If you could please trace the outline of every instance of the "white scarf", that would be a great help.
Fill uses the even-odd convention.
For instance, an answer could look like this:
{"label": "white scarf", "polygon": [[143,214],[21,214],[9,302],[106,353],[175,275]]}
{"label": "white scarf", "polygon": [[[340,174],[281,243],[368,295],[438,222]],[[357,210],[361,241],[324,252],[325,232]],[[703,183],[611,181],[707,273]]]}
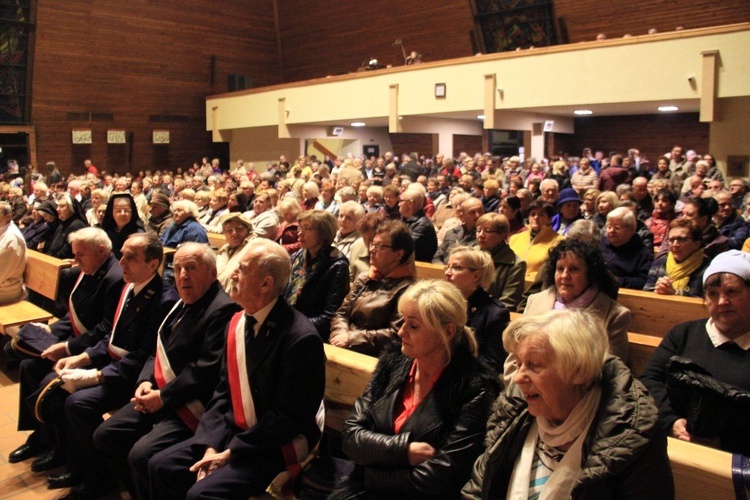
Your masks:
{"label": "white scarf", "polygon": [[537,444],[537,439],[541,439],[546,445],[557,448],[573,441],[573,443],[546,483],[544,491],[540,496],[540,500],[551,498],[569,498],[576,481],[581,473],[582,446],[600,403],[601,391],[598,385],[594,385],[585,395],[562,424],[555,426],[547,419],[543,417],[536,418],[527,435],[521,453],[515,463],[507,493],[506,499],[528,498],[529,483],[532,463]]}

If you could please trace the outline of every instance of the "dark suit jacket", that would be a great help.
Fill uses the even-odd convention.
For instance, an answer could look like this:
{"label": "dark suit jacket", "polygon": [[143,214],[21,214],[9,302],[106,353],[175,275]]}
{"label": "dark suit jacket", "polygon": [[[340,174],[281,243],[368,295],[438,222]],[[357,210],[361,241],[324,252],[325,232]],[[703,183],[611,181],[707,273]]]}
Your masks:
{"label": "dark suit jacket", "polygon": [[85,350],[93,362],[91,367],[101,369],[106,383],[120,382],[130,386],[134,386],[145,361],[155,350],[157,330],[165,317],[179,298],[176,291],[170,286],[164,283],[160,275],[155,274],[142,290],[128,302],[122,313],[116,326],[114,338],[114,345],[130,352],[117,362],[112,359],[108,351],[111,334],[107,333],[97,344]]}
{"label": "dark suit jacket", "polygon": [[226,349],[224,353],[220,381],[208,410],[201,419],[195,435],[195,443],[213,448],[220,451],[230,448],[233,458],[281,456],[281,448],[300,434],[305,435],[310,450],[318,442],[321,433],[315,422],[315,417],[323,397],[325,386],[325,356],[321,339],[312,323],[303,315],[291,307],[280,296],[247,352],[247,369],[258,423],[245,431],[235,425],[227,374]]}
{"label": "dark suit jacket", "polygon": [[57,336],[60,341],[68,340],[68,347],[72,355],[79,354],[87,348],[95,344],[111,331],[113,318],[120,296],[123,284],[122,272],[115,255],[111,254],[93,275],[85,275],[72,297],[76,312],[79,319],[89,330],[78,337],[73,337],[73,329],[69,312],[51,326],[52,333]]}
{"label": "dark suit jacket", "polygon": [[[200,400],[206,406],[218,384],[224,343],[224,335],[229,321],[233,314],[241,308],[231,300],[216,280],[204,295],[196,302],[187,307],[184,318],[172,328],[166,328],[172,318],[165,322],[165,327],[159,332],[172,368],[177,377],[160,389],[160,396],[166,408],[177,408],[194,399]],[[156,387],[154,372],[155,356],[153,350],[140,373],[139,382],[149,380]],[[178,309],[171,316],[178,314]]]}
{"label": "dark suit jacket", "polygon": [[425,215],[424,211],[422,209],[412,217],[403,220],[411,231],[414,242],[414,250],[415,260],[423,262],[431,262],[437,250],[437,237],[435,229],[431,222]]}
{"label": "dark suit jacket", "polygon": [[492,297],[482,288],[478,288],[468,299],[468,310],[467,325],[473,329],[479,345],[479,354],[489,359],[493,367],[501,371],[507,354],[503,347],[502,340],[502,334],[510,321],[510,312],[496,299]]}

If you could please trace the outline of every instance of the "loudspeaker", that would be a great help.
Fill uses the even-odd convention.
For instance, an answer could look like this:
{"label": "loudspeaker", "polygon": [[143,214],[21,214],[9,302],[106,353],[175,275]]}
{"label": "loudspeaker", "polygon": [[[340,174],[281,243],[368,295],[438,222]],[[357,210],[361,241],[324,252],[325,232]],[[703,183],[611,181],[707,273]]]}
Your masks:
{"label": "loudspeaker", "polygon": [[344,130],[344,128],[342,127],[332,127],[331,131],[331,135],[334,136],[339,136],[343,134]]}

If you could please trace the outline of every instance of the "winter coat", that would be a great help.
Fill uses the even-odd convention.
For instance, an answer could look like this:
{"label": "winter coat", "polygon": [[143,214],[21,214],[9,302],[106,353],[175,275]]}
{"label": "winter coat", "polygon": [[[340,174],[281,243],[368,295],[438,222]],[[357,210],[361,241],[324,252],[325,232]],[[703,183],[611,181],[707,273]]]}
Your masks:
{"label": "winter coat", "polygon": [[[356,463],[355,472],[342,488],[349,493],[367,491],[363,498],[439,498],[443,499],[458,498],[460,489],[469,478],[472,464],[482,451],[482,441],[492,403],[499,391],[499,383],[481,362],[459,347],[453,353],[451,360],[431,390],[406,421],[398,434],[394,434],[394,424],[402,399],[402,390],[407,382],[414,360],[396,350],[390,351],[382,357],[364,395],[357,400],[352,414],[345,424],[342,436],[342,450]],[[407,452],[410,442],[426,442],[438,451],[434,457],[416,466],[409,465]],[[350,495],[338,493],[336,497],[345,498]]]}
{"label": "winter coat", "polygon": [[[674,488],[667,448],[666,435],[659,424],[657,407],[643,385],[632,376],[629,370],[621,360],[610,356],[604,364],[600,387],[602,392],[599,407],[583,444],[581,465],[582,470],[572,490],[572,499],[674,499]],[[464,499],[505,499],[515,463],[520,454],[534,417],[529,414],[527,404],[519,387],[514,383],[506,389],[497,400],[488,424],[488,431],[485,441],[486,451],[475,463],[471,479],[462,490]]]}

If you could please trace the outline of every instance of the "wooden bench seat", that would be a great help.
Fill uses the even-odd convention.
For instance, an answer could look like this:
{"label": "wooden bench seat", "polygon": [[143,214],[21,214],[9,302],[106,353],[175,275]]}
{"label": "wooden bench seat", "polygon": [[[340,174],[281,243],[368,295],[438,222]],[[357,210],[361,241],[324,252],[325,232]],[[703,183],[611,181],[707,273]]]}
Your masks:
{"label": "wooden bench seat", "polygon": [[[70,267],[70,262],[55,258],[33,250],[27,250],[27,261],[24,273],[24,283],[26,288],[52,300],[56,299],[61,270]],[[55,317],[51,313],[25,300],[0,306],[0,333],[11,334],[14,328],[30,322],[47,322]]]}
{"label": "wooden bench seat", "polygon": [[[731,454],[725,452],[668,437],[668,451],[675,483],[676,498],[689,500],[720,499],[735,499],[732,479]],[[334,406],[333,416],[327,410],[326,421],[326,432],[340,432],[347,417],[356,400],[364,391],[377,362],[375,358],[326,344],[325,351],[327,357],[325,398],[327,407]],[[654,341],[653,337],[643,336],[642,340],[647,343]]]}

